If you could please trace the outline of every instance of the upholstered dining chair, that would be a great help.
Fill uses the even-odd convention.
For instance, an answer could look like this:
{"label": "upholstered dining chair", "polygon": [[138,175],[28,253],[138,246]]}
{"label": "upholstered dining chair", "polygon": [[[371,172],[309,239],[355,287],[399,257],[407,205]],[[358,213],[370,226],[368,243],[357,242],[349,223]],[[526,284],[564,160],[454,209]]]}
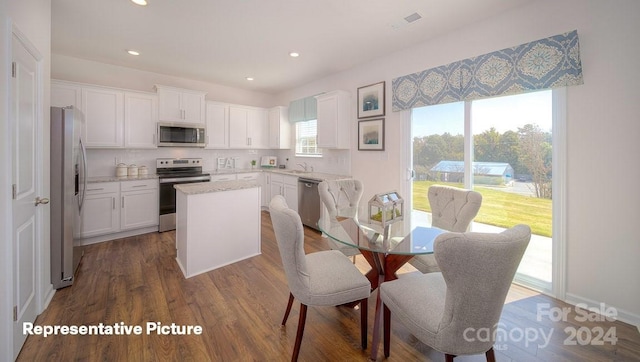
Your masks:
{"label": "upholstered dining chair", "polygon": [[312,253],[305,255],[304,248],[304,229],[299,215],[288,207],[284,198],[280,195],[276,195],[270,202],[270,214],[290,292],[288,303],[282,323],[283,327],[286,323],[295,297],[301,303],[297,333],[291,361],[296,361],[299,355],[306,319],[307,306],[335,306],[355,302],[360,304],[361,318],[361,341],[362,349],[367,349],[367,321],[368,299],[371,289],[370,282],[350,261],[344,254],[336,250],[330,250]]}
{"label": "upholstered dining chair", "polygon": [[[428,188],[428,198],[432,213],[432,226],[449,231],[456,232],[465,232],[481,207],[482,199],[482,195],[475,191],[439,185],[434,185]],[[415,256],[408,262],[423,273],[428,273],[440,271],[433,254]]]}
{"label": "upholstered dining chair", "polygon": [[381,284],[380,297],[384,305],[384,347],[385,357],[390,355],[390,327],[391,315],[411,332],[419,340],[436,350],[445,353],[446,361],[453,361],[454,356],[485,353],[488,361],[496,361],[493,349],[496,325],[499,321],[505,299],[516,271],[531,237],[530,228],[526,225],[518,225],[497,234],[485,233],[445,233],[438,236],[434,242],[435,257],[441,269],[441,273],[416,274]]}
{"label": "upholstered dining chair", "polygon": [[[352,218],[357,220],[358,208],[360,200],[363,194],[363,187],[361,181],[354,179],[343,179],[344,180],[321,181],[318,186],[318,191],[322,202],[325,206],[328,212],[329,220],[321,220],[321,222],[335,222],[337,217],[345,217]],[[329,238],[328,242],[331,249],[339,250],[347,256],[354,256],[360,253],[359,249],[341,244]]]}

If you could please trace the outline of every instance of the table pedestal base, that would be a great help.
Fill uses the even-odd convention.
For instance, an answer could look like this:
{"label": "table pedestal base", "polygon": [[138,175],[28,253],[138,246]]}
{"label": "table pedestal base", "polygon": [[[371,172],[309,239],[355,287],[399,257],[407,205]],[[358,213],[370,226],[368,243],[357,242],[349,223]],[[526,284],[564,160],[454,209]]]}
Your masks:
{"label": "table pedestal base", "polygon": [[[361,250],[362,254],[372,268],[366,275],[372,286],[372,290],[377,289],[383,282],[397,279],[396,272],[398,270],[414,256],[410,255],[388,254],[378,252],[374,252],[366,250]],[[374,317],[374,323],[373,336],[370,359],[376,361],[379,346],[383,311],[381,299],[378,291],[376,298],[376,307]]]}

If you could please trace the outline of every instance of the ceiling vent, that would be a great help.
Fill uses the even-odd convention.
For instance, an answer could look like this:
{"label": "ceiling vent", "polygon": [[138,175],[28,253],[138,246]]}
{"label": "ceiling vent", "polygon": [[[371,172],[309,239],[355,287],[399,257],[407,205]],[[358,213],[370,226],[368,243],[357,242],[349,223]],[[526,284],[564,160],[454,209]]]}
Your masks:
{"label": "ceiling vent", "polygon": [[407,16],[402,19],[390,24],[392,28],[397,30],[422,18],[421,14],[415,13],[414,13]]}
{"label": "ceiling vent", "polygon": [[414,13],[410,15],[404,18],[404,19],[407,23],[411,23],[418,20],[422,18],[420,14],[416,13]]}

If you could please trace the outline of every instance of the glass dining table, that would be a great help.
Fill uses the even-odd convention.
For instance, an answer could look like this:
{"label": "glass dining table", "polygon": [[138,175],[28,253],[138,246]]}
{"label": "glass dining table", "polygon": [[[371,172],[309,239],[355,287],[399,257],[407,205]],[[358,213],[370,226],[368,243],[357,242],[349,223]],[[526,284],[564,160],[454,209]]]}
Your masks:
{"label": "glass dining table", "polygon": [[[408,220],[400,220],[383,228],[381,225],[361,222],[351,218],[340,218],[327,222],[319,222],[319,230],[335,242],[358,249],[372,268],[365,275],[371,283],[372,290],[377,289],[382,282],[389,281],[397,279],[396,272],[415,255],[432,254],[434,242],[437,236],[447,231],[438,228],[418,226],[412,228]],[[376,298],[376,306],[371,355],[371,359],[375,361],[377,357],[382,316],[382,308],[379,293]]]}

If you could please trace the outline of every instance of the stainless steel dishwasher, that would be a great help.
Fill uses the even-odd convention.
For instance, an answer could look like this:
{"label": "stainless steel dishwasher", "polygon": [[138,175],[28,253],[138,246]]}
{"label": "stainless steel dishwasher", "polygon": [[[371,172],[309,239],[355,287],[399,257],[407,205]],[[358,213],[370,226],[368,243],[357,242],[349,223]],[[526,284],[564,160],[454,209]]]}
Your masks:
{"label": "stainless steel dishwasher", "polygon": [[318,230],[318,223],[320,216],[320,199],[318,191],[318,184],[322,181],[314,179],[299,178],[298,183],[298,211],[303,224],[314,229]]}

